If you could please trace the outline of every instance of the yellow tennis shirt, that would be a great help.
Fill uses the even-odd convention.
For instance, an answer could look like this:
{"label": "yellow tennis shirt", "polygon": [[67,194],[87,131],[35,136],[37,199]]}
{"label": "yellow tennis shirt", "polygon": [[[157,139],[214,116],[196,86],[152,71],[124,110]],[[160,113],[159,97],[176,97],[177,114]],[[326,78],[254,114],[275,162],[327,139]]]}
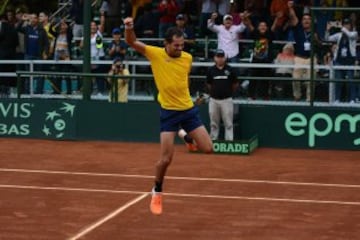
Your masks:
{"label": "yellow tennis shirt", "polygon": [[186,52],[182,52],[180,57],[176,58],[169,57],[163,48],[146,45],[145,51],[145,55],[150,62],[156,85],[159,92],[158,95],[158,100],[162,108],[169,110],[185,110],[190,109],[194,105],[190,95],[189,86],[189,81],[188,77],[191,70],[192,56]]}

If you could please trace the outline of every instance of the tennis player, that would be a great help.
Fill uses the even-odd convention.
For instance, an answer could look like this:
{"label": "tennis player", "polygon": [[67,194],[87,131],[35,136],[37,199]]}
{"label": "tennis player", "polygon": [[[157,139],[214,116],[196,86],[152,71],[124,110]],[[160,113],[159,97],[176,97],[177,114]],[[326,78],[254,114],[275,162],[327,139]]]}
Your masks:
{"label": "tennis player", "polygon": [[160,133],[161,153],[160,160],[156,163],[155,178],[155,184],[152,190],[152,197],[150,205],[150,209],[153,214],[158,215],[162,214],[162,187],[167,168],[172,161],[174,153],[174,140],[177,133],[180,128],[184,129],[188,134],[196,143],[198,149],[203,152],[208,153],[212,153],[212,141],[206,129],[199,118],[198,109],[194,104],[191,98],[189,90],[189,75],[192,63],[192,56],[188,53],[182,51],[184,47],[184,41],[183,32],[176,28],[169,28],[165,35],[164,48],[149,45],[137,40],[133,27],[134,23],[132,18],[124,18],[125,32],[125,40],[128,45],[147,58],[150,62],[155,81],[156,86],[158,90],[158,100],[160,104]]}

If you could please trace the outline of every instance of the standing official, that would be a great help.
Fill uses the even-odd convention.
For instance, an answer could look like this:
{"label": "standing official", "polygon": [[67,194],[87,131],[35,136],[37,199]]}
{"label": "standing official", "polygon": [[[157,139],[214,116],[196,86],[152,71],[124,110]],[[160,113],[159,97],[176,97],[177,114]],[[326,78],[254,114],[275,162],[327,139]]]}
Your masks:
{"label": "standing official", "polygon": [[232,96],[238,86],[236,71],[230,66],[226,62],[225,52],[219,48],[216,52],[214,57],[215,65],[208,69],[207,78],[207,85],[210,93],[209,110],[211,132],[210,133],[212,140],[217,140],[219,135],[220,121],[222,119],[225,129],[225,140],[233,141],[233,115],[234,109]]}

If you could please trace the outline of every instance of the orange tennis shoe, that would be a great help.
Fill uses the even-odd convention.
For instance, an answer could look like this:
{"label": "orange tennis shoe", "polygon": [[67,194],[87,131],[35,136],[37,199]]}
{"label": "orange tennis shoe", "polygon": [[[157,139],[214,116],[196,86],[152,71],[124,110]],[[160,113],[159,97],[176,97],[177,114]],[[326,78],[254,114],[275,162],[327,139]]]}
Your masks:
{"label": "orange tennis shoe", "polygon": [[198,149],[196,145],[192,143],[186,143],[185,141],[185,144],[187,148],[190,152],[194,152],[198,151]]}
{"label": "orange tennis shoe", "polygon": [[151,212],[155,215],[161,215],[162,213],[162,193],[160,192],[155,192],[153,188],[152,192],[152,196],[151,200],[150,207]]}

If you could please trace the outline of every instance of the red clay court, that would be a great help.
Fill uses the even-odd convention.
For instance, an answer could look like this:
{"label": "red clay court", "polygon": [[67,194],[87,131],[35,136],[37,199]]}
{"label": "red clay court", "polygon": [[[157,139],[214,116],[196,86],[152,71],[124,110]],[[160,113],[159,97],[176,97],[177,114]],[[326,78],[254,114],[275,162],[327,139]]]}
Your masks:
{"label": "red clay court", "polygon": [[159,155],[159,144],[136,143],[62,141],[55,141],[2,138],[0,142],[0,240],[20,240],[24,239],[45,240],[81,239],[96,240],[136,240],[140,239],[159,240],[213,240],[283,240],[310,240],[359,239],[360,227],[360,153],[356,151],[295,150],[259,148],[250,156],[188,154],[183,145],[177,145],[174,162],[170,168],[165,182],[164,213],[160,216],[154,216],[149,212],[150,191],[153,184],[154,165]]}

